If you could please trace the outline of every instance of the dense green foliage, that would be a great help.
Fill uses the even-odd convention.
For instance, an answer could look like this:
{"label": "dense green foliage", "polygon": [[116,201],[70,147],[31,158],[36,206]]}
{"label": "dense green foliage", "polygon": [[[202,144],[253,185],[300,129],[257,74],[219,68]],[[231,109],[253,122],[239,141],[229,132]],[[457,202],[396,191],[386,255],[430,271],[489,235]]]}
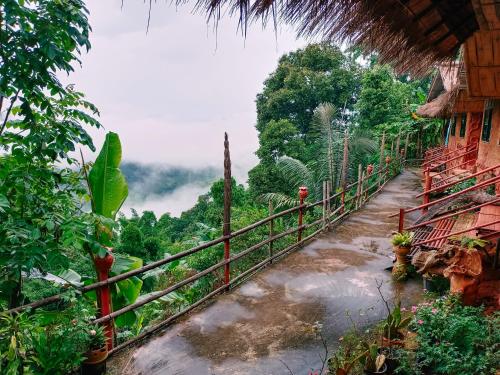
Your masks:
{"label": "dense green foliage", "polygon": [[79,218],[85,193],[80,176],[72,169],[60,167],[66,163],[72,165],[75,161],[69,154],[78,144],[94,148],[92,141],[84,129],[83,125],[100,126],[98,122],[92,115],[98,114],[96,108],[71,86],[63,87],[54,74],[60,71],[68,73],[72,70],[72,63],[77,62],[81,48],[89,49],[87,12],[80,0],[42,1],[25,1],[5,0],[0,7],[0,107],[4,112],[0,127],[0,147],[3,152],[0,157],[0,301],[12,307],[21,304],[24,298],[22,292],[23,274],[29,274],[33,271],[48,271],[59,272],[69,267],[68,257],[77,257],[88,230]]}
{"label": "dense green foliage", "polygon": [[464,374],[479,375],[494,374],[500,366],[500,352],[498,346],[500,342],[500,317],[498,313],[486,317],[482,307],[467,307],[462,305],[456,296],[447,296],[433,302],[420,305],[416,311],[412,328],[417,334],[418,348],[412,353],[401,353],[401,366],[396,373],[412,375],[425,373],[430,368],[434,374]]}
{"label": "dense green foliage", "polygon": [[[498,313],[486,316],[483,307],[473,307],[463,306],[458,295],[449,294],[436,300],[432,299],[407,309],[399,309],[398,305],[388,314],[388,318],[372,328],[362,332],[355,327],[343,337],[339,347],[329,360],[330,370],[334,373],[339,369],[346,370],[345,374],[354,375],[363,374],[365,351],[367,347],[374,348],[374,353],[384,353],[386,364],[392,367],[392,373],[403,375],[421,375],[428,374],[457,375],[461,374],[480,375],[495,374],[500,365],[499,345],[500,339],[500,317]],[[399,339],[404,345],[389,345],[380,338],[388,336],[388,319],[393,320],[396,315],[400,319],[399,328],[392,331],[390,337]],[[391,328],[397,328],[393,324]]]}

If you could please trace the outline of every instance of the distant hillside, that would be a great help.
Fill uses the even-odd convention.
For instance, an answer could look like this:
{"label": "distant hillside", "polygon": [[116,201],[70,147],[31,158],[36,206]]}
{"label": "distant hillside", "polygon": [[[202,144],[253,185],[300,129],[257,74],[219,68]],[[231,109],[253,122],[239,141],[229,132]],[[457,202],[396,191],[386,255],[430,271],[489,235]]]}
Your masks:
{"label": "distant hillside", "polygon": [[123,162],[120,167],[126,177],[129,187],[129,195],[134,201],[145,200],[155,197],[168,195],[180,188],[188,185],[207,186],[218,178],[222,177],[221,172],[212,167],[193,169],[182,167],[148,164],[143,164],[132,162]]}

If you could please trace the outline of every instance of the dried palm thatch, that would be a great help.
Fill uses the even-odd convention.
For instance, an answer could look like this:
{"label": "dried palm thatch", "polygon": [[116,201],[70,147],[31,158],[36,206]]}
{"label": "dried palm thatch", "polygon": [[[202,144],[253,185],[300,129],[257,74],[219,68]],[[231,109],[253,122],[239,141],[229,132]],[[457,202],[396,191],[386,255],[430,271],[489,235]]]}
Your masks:
{"label": "dried palm thatch", "polygon": [[423,117],[436,118],[447,118],[451,116],[454,112],[454,107],[460,91],[459,85],[455,85],[451,91],[446,91],[441,94],[431,101],[421,106],[417,109],[416,114]]}
{"label": "dried palm thatch", "polygon": [[[362,47],[368,50],[377,49],[383,61],[394,63],[399,70],[421,75],[427,73],[430,65],[451,61],[455,56],[462,42],[478,29],[478,26],[470,0],[286,0],[197,0],[195,8],[207,13],[210,19],[219,20],[224,11],[239,17],[239,23],[244,33],[249,22],[258,19],[265,24],[270,20],[274,22],[275,28],[278,23],[287,23],[296,27],[300,36],[318,36],[327,41],[345,41]],[[177,3],[186,3],[190,0],[178,0]]]}

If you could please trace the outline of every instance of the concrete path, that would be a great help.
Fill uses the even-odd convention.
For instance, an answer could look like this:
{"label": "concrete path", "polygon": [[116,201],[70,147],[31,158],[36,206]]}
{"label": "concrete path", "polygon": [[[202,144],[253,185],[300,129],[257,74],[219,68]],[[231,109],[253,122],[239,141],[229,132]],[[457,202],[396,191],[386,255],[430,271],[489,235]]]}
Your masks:
{"label": "concrete path", "polygon": [[190,315],[141,346],[118,355],[109,364],[112,373],[145,375],[166,374],[204,375],[209,374],[307,374],[312,369],[320,369],[325,350],[313,327],[319,322],[322,326],[322,333],[331,351],[336,347],[338,340],[351,326],[353,320],[360,326],[365,326],[384,318],[385,311],[377,291],[375,280],[384,280],[383,293],[388,297],[400,295],[404,305],[420,299],[421,284],[417,281],[393,285],[389,272],[383,269],[392,265],[392,253],[389,239],[391,231],[397,229],[397,219],[389,219],[388,215],[396,212],[402,206],[410,206],[418,204],[414,197],[420,188],[419,178],[414,171],[406,171],[387,185],[383,192],[333,230],[258,274],[238,288],[217,298],[209,306]]}

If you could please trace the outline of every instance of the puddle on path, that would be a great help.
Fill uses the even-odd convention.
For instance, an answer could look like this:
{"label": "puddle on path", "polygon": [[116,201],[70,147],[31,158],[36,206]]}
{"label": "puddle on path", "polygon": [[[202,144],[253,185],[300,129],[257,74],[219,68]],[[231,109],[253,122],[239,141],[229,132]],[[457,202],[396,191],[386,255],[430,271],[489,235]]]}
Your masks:
{"label": "puddle on path", "polygon": [[378,295],[375,280],[384,280],[383,292],[387,296],[400,295],[404,305],[419,300],[421,285],[416,281],[403,284],[392,284],[389,271],[383,270],[392,265],[392,253],[389,239],[391,231],[397,229],[397,218],[388,218],[389,214],[396,212],[400,206],[419,204],[413,197],[420,187],[419,176],[408,170],[393,181],[361,211],[355,213],[333,230],[263,271],[230,293],[218,297],[208,306],[194,313],[138,347],[118,355],[110,362],[111,374],[149,375],[160,374],[267,374],[289,374],[287,367],[295,374],[307,374],[310,369],[318,369],[321,365],[320,355],[324,355],[323,346],[314,332],[316,322],[322,323],[322,331],[330,347],[334,348],[339,338],[351,325],[351,319],[361,326],[370,324],[383,318],[385,311]]}

